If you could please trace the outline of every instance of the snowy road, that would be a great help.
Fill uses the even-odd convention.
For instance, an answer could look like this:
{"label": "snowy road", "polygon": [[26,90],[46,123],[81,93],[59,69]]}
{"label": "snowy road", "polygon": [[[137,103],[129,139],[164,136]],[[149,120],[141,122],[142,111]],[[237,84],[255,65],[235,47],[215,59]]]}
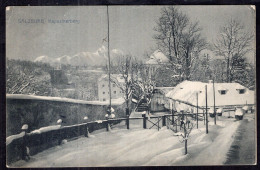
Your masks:
{"label": "snowy road", "polygon": [[[198,138],[193,141],[189,141],[190,143],[194,143],[189,146],[187,158],[182,162],[179,162],[175,165],[182,165],[184,161],[186,166],[187,165],[223,165],[226,160],[226,154],[228,151],[234,139],[234,135],[240,123],[239,121],[235,121],[233,118],[229,119],[228,119],[224,117],[219,117],[216,125],[213,124],[213,119],[210,118],[209,127],[209,133],[206,135],[205,133]],[[204,140],[199,140],[202,139]],[[197,145],[195,144],[198,143]]]}
{"label": "snowy road", "polygon": [[[212,119],[209,125],[209,134],[205,135],[205,127],[201,121],[199,124],[199,129],[194,129],[192,132],[188,141],[188,154],[184,156],[184,143],[180,143],[178,136],[174,136],[172,131],[164,127],[159,131],[156,129],[142,129],[142,126],[138,128],[133,128],[129,130],[125,129],[113,129],[109,132],[102,130],[91,133],[90,138],[85,138],[83,137],[73,141],[68,142],[60,146],[57,146],[46,150],[33,156],[29,162],[19,161],[11,165],[11,167],[78,167],[107,166],[157,166],[162,165],[166,166],[179,165],[203,165],[222,164],[226,159],[226,154],[233,140],[233,136],[240,122],[233,119],[228,119],[223,117],[218,120],[218,125],[213,125]],[[130,128],[134,126],[131,124]]]}
{"label": "snowy road", "polygon": [[255,142],[256,137],[255,139],[256,130],[254,120],[255,122],[254,115],[255,114],[246,114],[241,122],[241,125],[239,126],[237,131],[235,135],[235,138],[228,153],[228,158],[225,164],[232,164],[236,165],[243,164],[243,165],[248,164],[252,164],[256,163],[255,158],[256,149]]}

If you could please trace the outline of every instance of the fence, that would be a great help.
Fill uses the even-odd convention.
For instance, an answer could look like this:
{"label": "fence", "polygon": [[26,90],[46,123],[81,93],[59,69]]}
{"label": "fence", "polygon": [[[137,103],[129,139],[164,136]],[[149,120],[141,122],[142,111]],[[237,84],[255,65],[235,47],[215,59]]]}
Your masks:
{"label": "fence", "polygon": [[7,157],[7,164],[9,164],[18,160],[23,159],[24,159],[25,155],[26,154],[24,150],[27,146],[30,150],[30,155],[34,155],[44,150],[54,146],[59,145],[61,144],[63,139],[72,139],[80,136],[84,136],[88,137],[88,134],[96,130],[107,128],[108,130],[108,127],[109,123],[115,125],[113,124],[117,124],[122,120],[118,119],[120,120],[115,120],[111,121],[107,120],[91,122],[75,125],[71,126],[67,126],[61,127],[62,128],[39,133],[28,133],[21,137],[13,139],[6,147]]}
{"label": "fence", "polygon": [[194,114],[180,114],[177,113],[173,114],[166,114],[162,116],[149,116],[147,117],[144,113],[143,117],[138,117],[111,119],[85,123],[68,126],[61,127],[61,128],[39,133],[25,133],[25,135],[12,140],[6,147],[7,151],[7,164],[14,162],[21,159],[25,159],[26,151],[27,146],[30,151],[30,155],[34,155],[44,150],[54,146],[60,145],[64,139],[71,140],[75,139],[81,136],[89,137],[89,133],[91,133],[96,130],[103,129],[109,130],[115,128],[127,128],[125,129],[139,128],[150,129],[155,128],[159,131],[162,126],[167,126],[168,129],[170,125],[175,126],[177,131],[177,127],[181,127],[180,118],[182,116],[190,117],[194,118]]}

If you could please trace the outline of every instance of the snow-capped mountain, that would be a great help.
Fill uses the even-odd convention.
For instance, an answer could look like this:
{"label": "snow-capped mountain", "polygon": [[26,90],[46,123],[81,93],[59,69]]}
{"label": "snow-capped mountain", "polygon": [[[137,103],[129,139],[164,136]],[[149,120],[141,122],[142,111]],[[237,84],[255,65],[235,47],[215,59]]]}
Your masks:
{"label": "snow-capped mountain", "polygon": [[54,60],[55,63],[66,64],[64,65],[69,64],[70,58],[72,57],[65,55],[64,56],[57,58]]}
{"label": "snow-capped mountain", "polygon": [[42,55],[44,56],[40,56],[35,59],[34,62],[46,62],[47,63],[52,62],[52,58],[49,58],[48,56]]}
{"label": "snow-capped mountain", "polygon": [[[104,46],[102,46],[94,52],[80,52],[72,56],[69,56],[65,55],[54,59],[47,56],[40,56],[35,59],[34,62],[40,62],[54,64],[70,64],[74,66],[81,66],[85,65],[92,66],[105,65],[107,60],[107,48]],[[123,54],[123,52],[121,50],[117,49],[113,49],[110,53],[111,58],[113,58],[124,55]]]}

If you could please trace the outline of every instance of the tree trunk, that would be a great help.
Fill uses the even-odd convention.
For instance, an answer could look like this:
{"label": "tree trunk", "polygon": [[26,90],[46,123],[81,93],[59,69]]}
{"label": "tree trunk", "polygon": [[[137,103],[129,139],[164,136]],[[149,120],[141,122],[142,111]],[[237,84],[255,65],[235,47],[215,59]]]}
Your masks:
{"label": "tree trunk", "polygon": [[190,78],[190,66],[189,53],[187,52],[185,57],[186,65],[185,75],[186,73],[185,77],[186,75],[186,80],[189,80]]}
{"label": "tree trunk", "polygon": [[185,156],[187,153],[187,137],[186,124],[184,124],[184,130],[185,144]]}
{"label": "tree trunk", "polygon": [[228,56],[227,63],[227,82],[230,82],[230,77],[229,73],[231,72],[229,72],[230,68],[229,70],[230,60]]}
{"label": "tree trunk", "polygon": [[185,156],[187,153],[187,140],[185,138]]}

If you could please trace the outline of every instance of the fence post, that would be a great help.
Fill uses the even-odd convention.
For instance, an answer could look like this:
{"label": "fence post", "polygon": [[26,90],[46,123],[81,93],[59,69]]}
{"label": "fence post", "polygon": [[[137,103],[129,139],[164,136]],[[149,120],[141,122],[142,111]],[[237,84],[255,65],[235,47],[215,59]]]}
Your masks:
{"label": "fence post", "polygon": [[176,124],[176,132],[177,134],[177,129],[178,117],[177,120],[175,124]]}
{"label": "fence post", "polygon": [[159,120],[160,120],[158,116],[158,124],[157,122],[158,126],[158,132],[160,127],[159,126]]}
{"label": "fence post", "polygon": [[85,129],[85,137],[89,137],[88,124],[86,124]]}
{"label": "fence post", "polygon": [[166,115],[162,116],[162,126],[166,126],[166,116],[164,116]]}
{"label": "fence post", "polygon": [[197,104],[196,108],[197,112],[196,118],[197,128],[198,130],[198,91],[196,94]]}
{"label": "fence post", "polygon": [[146,114],[143,114],[143,128],[146,129]]}
{"label": "fence post", "polygon": [[181,110],[182,115],[181,116],[181,120],[180,131],[182,128],[182,126],[184,122],[184,112],[185,111]]}
{"label": "fence post", "polygon": [[205,87],[206,94],[205,98],[206,96],[206,134],[208,134],[208,115],[207,106],[208,108],[207,101],[207,84]]}
{"label": "fence post", "polygon": [[174,112],[172,112],[172,125],[174,125]]}
{"label": "fence post", "polygon": [[84,129],[83,135],[84,134],[85,137],[88,137],[89,135],[88,129],[88,125],[87,122],[88,118],[86,115],[83,119],[86,124],[84,127],[86,127],[82,129]]}
{"label": "fence post", "polygon": [[127,122],[127,129],[129,129],[129,122],[130,118],[129,120],[129,115],[127,115],[126,124]]}
{"label": "fence post", "polygon": [[186,124],[184,124],[184,134],[185,140],[184,138],[185,142],[185,156],[187,153],[187,137]]}
{"label": "fence post", "polygon": [[58,119],[57,122],[58,125],[60,125],[59,134],[58,141],[58,145],[61,145],[62,143],[63,138],[61,132],[61,130],[60,130],[62,126],[62,119]]}
{"label": "fence post", "polygon": [[26,124],[24,124],[21,129],[22,131],[23,132],[24,132],[23,140],[22,147],[22,160],[28,161],[29,159],[30,161],[29,153],[27,151],[27,137],[28,125]]}
{"label": "fence post", "polygon": [[110,126],[109,119],[107,119],[106,128],[106,129],[108,132],[110,128],[108,127]]}

